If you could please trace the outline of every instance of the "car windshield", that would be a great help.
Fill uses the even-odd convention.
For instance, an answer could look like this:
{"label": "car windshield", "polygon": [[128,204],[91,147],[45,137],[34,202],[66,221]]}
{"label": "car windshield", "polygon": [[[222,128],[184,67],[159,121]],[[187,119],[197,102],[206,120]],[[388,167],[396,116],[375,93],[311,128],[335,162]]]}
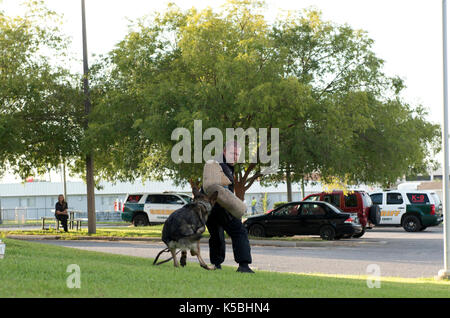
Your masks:
{"label": "car windshield", "polygon": [[186,195],[181,195],[181,196],[187,203],[191,203],[193,200],[190,196]]}
{"label": "car windshield", "polygon": [[334,212],[339,213],[343,213],[343,211],[339,208],[327,202],[324,202],[324,203],[328,208]]}
{"label": "car windshield", "polygon": [[305,201],[318,201],[320,200],[320,196],[318,195],[313,195],[315,196],[311,196],[305,199]]}

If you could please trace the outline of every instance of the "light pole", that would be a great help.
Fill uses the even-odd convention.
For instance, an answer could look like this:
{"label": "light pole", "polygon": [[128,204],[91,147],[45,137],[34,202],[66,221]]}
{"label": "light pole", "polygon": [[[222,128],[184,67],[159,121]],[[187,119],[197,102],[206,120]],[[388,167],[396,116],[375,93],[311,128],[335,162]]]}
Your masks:
{"label": "light pole", "polygon": [[[87,195],[88,224],[88,233],[92,234],[96,233],[95,199],[94,186],[94,165],[92,153],[89,152],[86,156],[86,173]],[[84,75],[83,79],[85,99],[85,129],[88,130],[88,117],[90,113],[91,109],[91,103],[89,93],[89,89],[88,72],[89,74],[88,59],[87,46],[85,12],[85,0],[81,0],[82,10],[82,24],[83,46],[83,61]]]}
{"label": "light pole", "polygon": [[440,270],[438,274],[438,279],[449,279],[450,277],[449,263],[450,253],[449,245],[450,241],[450,208],[449,185],[449,153],[448,114],[448,67],[447,58],[448,54],[447,47],[447,0],[442,0],[442,7],[443,29],[443,89],[444,93],[443,114],[443,127],[442,131],[443,147],[443,195],[444,235],[444,269]]}

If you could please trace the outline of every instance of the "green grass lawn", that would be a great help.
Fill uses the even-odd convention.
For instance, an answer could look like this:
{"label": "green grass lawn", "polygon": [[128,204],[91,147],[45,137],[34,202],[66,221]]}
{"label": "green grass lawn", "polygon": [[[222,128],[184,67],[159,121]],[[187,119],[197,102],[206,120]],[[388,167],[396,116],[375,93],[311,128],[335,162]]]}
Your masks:
{"label": "green grass lawn", "polygon": [[[259,271],[252,275],[236,273],[235,268],[227,267],[220,271],[206,271],[196,263],[190,263],[184,268],[174,268],[171,262],[158,266],[152,266],[153,259],[107,254],[49,245],[39,243],[5,239],[6,247],[5,259],[0,259],[0,297],[174,297],[178,298],[193,297],[207,298],[212,297],[254,297],[258,298],[285,297],[291,298],[312,297],[436,297],[450,297],[450,282],[436,282],[431,279],[413,279],[383,278],[379,289],[371,289],[366,286],[366,277],[342,277],[322,275],[311,275],[278,273]],[[65,271],[70,263],[79,265],[81,272],[81,289],[71,289],[67,287],[66,281],[70,274]]]}
{"label": "green grass lawn", "polygon": [[119,227],[97,228],[95,234],[89,234],[87,229],[85,228],[78,231],[74,230],[70,230],[66,234],[61,227],[59,231],[53,228],[48,230],[25,230],[3,231],[7,234],[34,235],[60,235],[62,239],[73,239],[79,236],[90,236],[97,237],[101,236],[122,237],[161,237],[162,225],[154,225],[156,226],[138,227]]}
{"label": "green grass lawn", "polygon": [[[60,235],[62,239],[75,239],[80,236],[91,236],[96,237],[105,236],[117,238],[126,237],[159,237],[160,239],[163,225],[152,225],[154,226],[138,227],[131,226],[125,227],[119,227],[97,228],[96,233],[94,234],[89,234],[86,228],[78,231],[70,229],[68,233],[63,232],[61,227],[59,231],[53,228],[49,230],[25,230],[3,231],[5,236],[7,234],[30,235]],[[251,239],[256,239],[297,241],[322,241],[321,237],[301,236],[297,236],[293,237],[280,237],[264,238],[248,237]],[[206,230],[202,237],[209,237],[209,232]]]}

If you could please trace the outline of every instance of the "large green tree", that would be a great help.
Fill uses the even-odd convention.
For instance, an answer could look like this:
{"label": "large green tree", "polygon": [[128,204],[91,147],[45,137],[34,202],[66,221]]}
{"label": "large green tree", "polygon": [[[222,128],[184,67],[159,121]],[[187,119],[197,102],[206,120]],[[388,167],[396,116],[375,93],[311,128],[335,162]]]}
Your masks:
{"label": "large green tree", "polygon": [[46,9],[41,1],[33,1],[26,3],[28,12],[22,17],[11,17],[0,11],[0,172],[9,167],[23,178],[33,174],[46,172],[48,169],[57,167],[61,162],[61,158],[70,158],[79,153],[79,144],[82,134],[79,124],[82,116],[82,105],[74,77],[58,63],[64,60],[68,42],[58,29],[60,18],[56,13]]}
{"label": "large green tree", "polygon": [[[437,151],[438,127],[426,122],[424,110],[406,105],[398,97],[405,84],[397,77],[389,77],[383,73],[383,63],[372,50],[373,41],[363,32],[322,20],[319,12],[312,10],[293,14],[270,25],[264,18],[264,3],[259,1],[230,1],[220,11],[191,9],[183,11],[171,4],[166,12],[155,15],[152,19],[138,21],[126,36],[99,66],[97,104],[93,115],[98,124],[92,124],[88,135],[98,141],[98,174],[111,179],[157,178],[170,177],[178,183],[189,181],[192,186],[199,186],[202,163],[175,163],[171,157],[171,149],[178,142],[171,139],[172,132],[179,127],[188,128],[193,136],[194,120],[202,120],[203,128],[217,127],[225,134],[225,128],[280,128],[280,171],[274,175],[262,175],[262,163],[248,163],[237,166],[235,177],[237,195],[242,198],[246,190],[257,180],[268,183],[283,180],[298,181],[313,173],[325,179],[335,176],[354,182],[389,182],[411,170],[425,169],[430,163],[428,151]],[[209,141],[195,140],[205,146]]]}
{"label": "large green tree", "polygon": [[285,133],[293,137],[292,141],[285,141],[287,146],[282,149],[286,177],[279,175],[274,180],[300,181],[312,173],[319,174],[326,183],[332,177],[338,177],[354,184],[365,182],[372,183],[392,184],[404,174],[422,172],[435,164],[433,159],[439,150],[440,130],[438,125],[434,125],[426,121],[426,113],[422,107],[412,107],[401,100],[399,96],[405,86],[401,78],[387,76],[383,71],[384,61],[377,57],[372,49],[373,41],[366,32],[352,29],[349,25],[339,25],[322,19],[319,11],[309,10],[276,23],[273,29],[278,49],[286,58],[286,75],[293,75],[303,83],[311,87],[313,96],[317,103],[313,112],[306,117],[307,121],[294,117],[295,121]]}

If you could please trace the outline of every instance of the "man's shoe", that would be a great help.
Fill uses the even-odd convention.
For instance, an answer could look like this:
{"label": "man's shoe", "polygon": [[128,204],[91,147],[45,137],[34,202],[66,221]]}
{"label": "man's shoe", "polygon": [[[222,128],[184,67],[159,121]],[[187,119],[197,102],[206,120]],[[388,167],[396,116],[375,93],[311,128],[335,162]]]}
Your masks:
{"label": "man's shoe", "polygon": [[217,270],[221,270],[222,268],[220,264],[216,265],[214,265],[214,269]]}
{"label": "man's shoe", "polygon": [[246,265],[239,265],[239,268],[238,266],[237,272],[246,273],[254,273],[254,271],[247,265],[249,264],[244,264]]}

